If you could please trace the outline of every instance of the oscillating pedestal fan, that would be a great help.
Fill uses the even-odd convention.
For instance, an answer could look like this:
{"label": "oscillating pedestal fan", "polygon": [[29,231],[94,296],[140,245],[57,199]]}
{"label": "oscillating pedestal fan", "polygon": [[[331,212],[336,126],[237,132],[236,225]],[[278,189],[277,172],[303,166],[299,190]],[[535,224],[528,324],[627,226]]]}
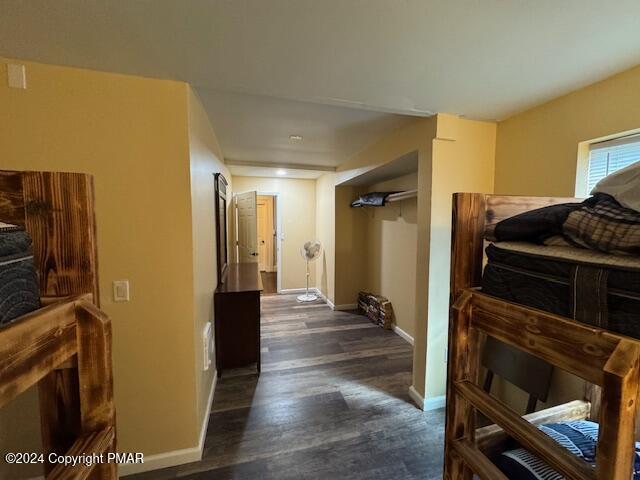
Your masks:
{"label": "oscillating pedestal fan", "polygon": [[321,252],[321,245],[319,241],[315,240],[312,241],[308,241],[303,244],[300,250],[301,256],[306,262],[306,293],[297,297],[298,302],[311,302],[317,300],[318,296],[312,293],[309,293],[309,280],[310,276],[309,267],[309,263],[317,259]]}

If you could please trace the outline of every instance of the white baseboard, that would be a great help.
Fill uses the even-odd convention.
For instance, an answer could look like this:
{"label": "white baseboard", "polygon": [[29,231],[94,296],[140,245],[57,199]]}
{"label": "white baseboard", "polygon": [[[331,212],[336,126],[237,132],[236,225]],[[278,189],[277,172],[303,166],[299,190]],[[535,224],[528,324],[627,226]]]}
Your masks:
{"label": "white baseboard", "polygon": [[435,397],[425,399],[423,409],[425,411],[437,410],[446,406],[446,395]]}
{"label": "white baseboard", "polygon": [[418,408],[424,411],[429,411],[438,409],[446,406],[446,395],[424,399],[416,390],[412,384],[409,388],[409,395]]}
{"label": "white baseboard", "polygon": [[[282,295],[293,294],[301,294],[306,292],[306,288],[291,288],[287,289],[281,289],[277,292]],[[310,287],[309,289],[310,293],[314,293],[318,295],[321,295],[318,289],[314,287]]]}
{"label": "white baseboard", "polygon": [[414,338],[399,327],[395,324],[392,324],[392,329],[395,333],[406,341],[413,346],[414,344]]}
{"label": "white baseboard", "polygon": [[208,397],[206,409],[206,413],[202,421],[201,429],[199,439],[198,448],[200,451],[200,460],[202,457],[203,450],[209,423],[215,390],[217,385],[218,373],[217,375],[217,369],[213,371],[213,378],[212,383]]}
{"label": "white baseboard", "polygon": [[[357,309],[358,305],[354,303],[355,304],[346,304],[336,305],[325,295],[316,287],[314,287],[309,289],[311,293],[313,293],[317,295],[325,301],[329,307],[333,310],[343,311],[344,310],[353,310]],[[303,289],[284,289],[280,290],[279,294],[285,294],[304,293],[306,289],[302,288]]]}
{"label": "white baseboard", "polygon": [[202,422],[198,445],[194,447],[151,455],[145,455],[143,464],[124,464],[118,466],[119,477],[175,466],[202,460],[203,450],[215,389],[217,382],[217,371],[214,371],[212,385],[209,393],[206,414]]}
{"label": "white baseboard", "polygon": [[333,310],[335,310],[335,305],[330,299],[320,292],[320,293],[322,296],[322,297],[329,307]]}

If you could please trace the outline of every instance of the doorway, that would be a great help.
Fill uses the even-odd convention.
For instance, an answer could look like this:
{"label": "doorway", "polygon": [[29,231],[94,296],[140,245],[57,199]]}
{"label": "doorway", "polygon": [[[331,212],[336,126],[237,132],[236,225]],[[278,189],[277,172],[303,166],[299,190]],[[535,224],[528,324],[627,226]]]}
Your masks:
{"label": "doorway", "polygon": [[263,285],[263,294],[269,295],[279,293],[281,288],[281,273],[280,240],[281,223],[280,204],[278,200],[278,193],[251,191],[234,195],[235,200],[236,250],[239,263],[258,263]]}
{"label": "doorway", "polygon": [[278,274],[277,261],[277,249],[276,242],[277,234],[276,207],[277,197],[273,195],[268,195],[258,194],[256,203],[257,205],[257,233],[258,261],[263,283],[263,294],[277,294],[277,278]]}

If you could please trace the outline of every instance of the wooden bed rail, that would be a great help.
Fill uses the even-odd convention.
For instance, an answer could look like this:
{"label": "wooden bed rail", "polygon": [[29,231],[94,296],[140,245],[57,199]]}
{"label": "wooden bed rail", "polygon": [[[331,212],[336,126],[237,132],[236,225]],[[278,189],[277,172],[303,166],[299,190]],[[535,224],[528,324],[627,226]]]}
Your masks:
{"label": "wooden bed rail", "polygon": [[[628,480],[633,467],[635,422],[640,366],[640,342],[572,321],[541,311],[532,309],[491,297],[473,289],[463,290],[453,307],[450,336],[450,372],[446,435],[447,448],[456,454],[447,456],[446,479],[471,479],[469,467],[483,479],[502,478],[500,473],[475,445],[475,409],[480,411],[524,447],[531,451],[568,479]],[[478,387],[480,338],[482,333],[496,338],[603,387],[599,439],[595,470],[582,460],[559,447],[557,443],[507,406]],[[483,476],[482,470],[490,473]]]}
{"label": "wooden bed rail", "polygon": [[[65,387],[62,391],[73,391],[77,396],[78,410],[69,412],[50,412],[42,418],[45,460],[50,453],[62,454],[101,454],[115,451],[115,412],[113,400],[113,383],[111,365],[111,324],[109,318],[92,303],[92,294],[67,298],[35,311],[23,316],[0,330],[0,408],[30,387],[42,381],[52,381],[52,374],[64,368]],[[100,463],[89,466],[81,464],[71,468],[44,463],[48,479],[81,479],[88,478],[104,480],[117,478],[116,463]],[[75,438],[61,438],[59,443],[47,441],[61,436],[56,431],[65,422],[64,427],[70,429]]]}
{"label": "wooden bed rail", "polygon": [[[447,389],[447,414],[445,434],[445,480],[470,480],[475,472],[481,479],[502,480],[506,478],[488,458],[509,446],[513,449],[516,442],[528,449],[568,479],[628,480],[631,475],[634,457],[634,436],[640,379],[640,342],[556,315],[512,303],[484,294],[479,290],[484,262],[485,238],[490,237],[497,221],[534,209],[554,204],[581,201],[575,198],[506,196],[475,193],[456,193],[453,197],[449,354]],[[584,398],[522,417],[479,387],[480,353],[484,336],[491,336],[515,348],[534,355],[587,381]],[[535,424],[580,420],[586,418],[599,421],[600,429],[595,469],[574,457],[538,429]],[[476,429],[476,411],[478,410],[495,424]]]}

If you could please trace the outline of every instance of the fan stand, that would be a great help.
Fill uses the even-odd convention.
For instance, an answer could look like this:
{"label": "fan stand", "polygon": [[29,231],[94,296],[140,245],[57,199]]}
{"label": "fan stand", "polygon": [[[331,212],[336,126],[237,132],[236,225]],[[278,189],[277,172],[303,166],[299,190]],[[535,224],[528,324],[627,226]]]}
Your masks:
{"label": "fan stand", "polygon": [[297,297],[297,301],[303,303],[316,301],[318,298],[317,294],[309,293],[309,279],[310,275],[309,268],[309,261],[307,258],[306,263],[306,293]]}

